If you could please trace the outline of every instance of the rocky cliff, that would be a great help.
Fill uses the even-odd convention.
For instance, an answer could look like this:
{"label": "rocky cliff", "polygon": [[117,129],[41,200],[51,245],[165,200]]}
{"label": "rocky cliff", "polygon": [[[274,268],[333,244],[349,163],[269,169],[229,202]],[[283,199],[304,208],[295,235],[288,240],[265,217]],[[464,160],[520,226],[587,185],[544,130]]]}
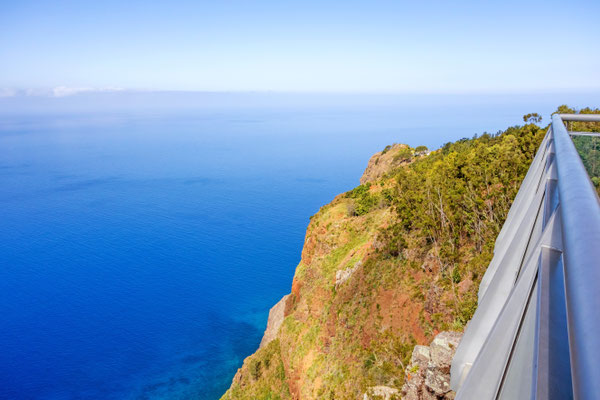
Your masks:
{"label": "rocky cliff", "polygon": [[259,349],[244,361],[223,399],[388,399],[404,397],[411,399],[452,399],[447,382],[449,361],[461,335],[442,331],[460,332],[475,310],[478,284],[492,255],[493,243],[544,132],[534,124],[511,128],[499,135],[488,135],[447,145],[431,154],[416,155],[407,145],[391,146],[371,159],[358,187],[338,196],[310,219],[300,262],[296,269],[290,293],[271,310],[264,338]]}
{"label": "rocky cliff", "polygon": [[401,392],[404,400],[450,400],[454,399],[454,394],[450,388],[450,368],[452,359],[462,336],[461,332],[442,332],[435,337],[430,346],[418,345],[414,347],[410,363],[405,370],[406,376],[405,382]]}
{"label": "rocky cliff", "polygon": [[262,348],[275,339],[276,339],[278,333],[281,325],[285,316],[285,310],[287,305],[287,301],[291,295],[285,295],[279,302],[270,309],[268,319],[267,326],[260,344],[259,348]]}
{"label": "rocky cliff", "polygon": [[388,146],[383,150],[373,155],[369,161],[365,170],[360,180],[360,184],[364,184],[375,181],[380,178],[385,174],[397,167],[401,165],[409,163],[414,155],[414,152],[406,144],[395,144]]}

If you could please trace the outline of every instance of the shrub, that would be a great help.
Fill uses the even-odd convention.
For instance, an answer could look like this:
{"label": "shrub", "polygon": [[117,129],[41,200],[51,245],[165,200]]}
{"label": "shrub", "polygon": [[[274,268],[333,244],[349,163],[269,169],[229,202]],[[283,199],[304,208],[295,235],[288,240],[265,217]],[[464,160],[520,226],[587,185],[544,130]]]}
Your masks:
{"label": "shrub", "polygon": [[378,250],[386,257],[393,257],[395,258],[401,256],[403,250],[407,247],[407,243],[404,237],[404,229],[401,224],[394,224],[382,229],[379,232],[378,239],[382,244]]}
{"label": "shrub", "polygon": [[[354,200],[354,206],[353,204],[354,212],[352,215],[358,216],[366,214],[379,205],[380,201],[380,196],[370,193],[371,183],[366,183],[368,184],[358,186],[347,194],[347,198],[348,197]],[[350,213],[351,208],[347,209]]]}
{"label": "shrub", "polygon": [[470,321],[477,307],[477,298],[470,297],[458,303],[458,314],[455,319],[464,326]]}
{"label": "shrub", "polygon": [[399,149],[397,153],[393,156],[394,161],[399,162],[411,161],[413,154],[412,150],[408,147],[404,147],[400,149]]}
{"label": "shrub", "polygon": [[453,283],[458,284],[462,279],[459,269],[456,267],[454,267],[452,271],[451,277],[453,282]]}
{"label": "shrub", "polygon": [[346,203],[347,216],[356,216],[357,214],[356,209],[356,205],[354,201],[352,200]]}
{"label": "shrub", "polygon": [[260,378],[261,374],[261,361],[253,359],[251,362],[249,369],[251,375],[254,380],[258,380]]}

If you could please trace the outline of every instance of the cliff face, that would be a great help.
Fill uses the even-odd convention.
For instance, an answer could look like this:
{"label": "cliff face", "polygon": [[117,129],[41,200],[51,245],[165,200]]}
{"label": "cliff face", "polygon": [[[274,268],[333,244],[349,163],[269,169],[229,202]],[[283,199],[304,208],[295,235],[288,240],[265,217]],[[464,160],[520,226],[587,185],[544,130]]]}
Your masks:
{"label": "cliff face", "polygon": [[262,348],[272,341],[276,339],[278,333],[284,318],[288,299],[291,295],[285,295],[279,302],[270,309],[267,326],[260,344],[259,348]]}
{"label": "cliff face", "polygon": [[445,366],[438,354],[446,361],[459,336],[443,336],[447,347],[433,343],[426,360],[414,359],[415,345],[427,345],[442,330],[461,331],[475,309],[478,283],[492,255],[493,242],[543,133],[538,127],[528,126],[510,129],[500,136],[461,141],[422,157],[397,157],[397,152],[412,153],[408,147],[396,145],[371,160],[359,187],[337,197],[312,217],[307,230],[301,261],[297,266],[290,293],[271,310],[265,337],[258,351],[244,361],[223,399],[316,399],[399,398],[403,393],[411,398],[451,398],[444,385]]}
{"label": "cliff face", "polygon": [[404,400],[418,400],[433,399],[450,400],[454,399],[455,395],[450,388],[450,367],[454,354],[462,336],[461,332],[442,332],[434,338],[430,346],[426,346],[418,345],[414,347],[410,363],[406,369],[406,380],[401,392]]}
{"label": "cliff face", "polygon": [[360,179],[360,184],[364,184],[375,181],[398,166],[409,163],[413,153],[409,147],[409,146],[402,144],[395,144],[388,146],[383,150],[373,155],[369,161],[365,171]]}

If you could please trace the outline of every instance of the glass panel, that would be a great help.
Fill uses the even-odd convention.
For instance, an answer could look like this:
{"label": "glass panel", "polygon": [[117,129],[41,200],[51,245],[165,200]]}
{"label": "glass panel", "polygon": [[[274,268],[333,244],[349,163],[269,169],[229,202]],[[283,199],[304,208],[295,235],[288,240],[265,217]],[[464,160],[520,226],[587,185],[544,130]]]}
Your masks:
{"label": "glass panel", "polygon": [[573,142],[593,183],[598,193],[600,194],[600,136],[579,136],[573,136]]}
{"label": "glass panel", "polygon": [[[538,395],[543,393],[548,400],[568,400],[573,398],[571,378],[571,369],[567,326],[566,305],[564,286],[564,273],[561,252],[545,249],[543,256],[548,272],[548,283],[549,317],[547,322],[547,331],[542,334],[549,336],[543,343],[547,345],[547,349],[539,349],[547,353],[547,366],[538,366],[544,375],[539,374],[538,385],[543,387],[538,387]],[[540,362],[546,359],[545,356]]]}
{"label": "glass panel", "polygon": [[510,363],[507,369],[498,399],[510,400],[521,399],[529,399],[531,396],[533,381],[534,351],[538,294],[538,282],[536,281],[528,302],[527,309],[510,359]]}

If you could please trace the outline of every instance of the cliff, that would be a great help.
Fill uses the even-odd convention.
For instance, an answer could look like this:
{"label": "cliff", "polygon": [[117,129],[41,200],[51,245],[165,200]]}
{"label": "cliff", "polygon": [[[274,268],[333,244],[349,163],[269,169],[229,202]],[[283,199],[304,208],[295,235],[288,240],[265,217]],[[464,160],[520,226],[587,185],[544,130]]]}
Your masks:
{"label": "cliff", "polygon": [[373,155],[369,161],[367,166],[360,180],[360,185],[375,181],[390,171],[397,167],[410,163],[413,156],[413,152],[406,144],[395,144],[388,146],[383,150]]}
{"label": "cliff", "polygon": [[[413,398],[453,398],[444,384],[447,364],[460,333],[439,333],[450,330],[460,332],[475,310],[478,284],[492,255],[494,241],[543,135],[543,130],[532,124],[513,127],[498,135],[486,135],[449,144],[434,152],[417,154],[406,145],[394,145],[372,157],[358,187],[337,197],[312,217],[308,226],[301,260],[296,270],[289,294],[271,310],[265,336],[258,351],[244,361],[223,399],[328,399]],[[431,343],[431,348],[418,347]]]}

